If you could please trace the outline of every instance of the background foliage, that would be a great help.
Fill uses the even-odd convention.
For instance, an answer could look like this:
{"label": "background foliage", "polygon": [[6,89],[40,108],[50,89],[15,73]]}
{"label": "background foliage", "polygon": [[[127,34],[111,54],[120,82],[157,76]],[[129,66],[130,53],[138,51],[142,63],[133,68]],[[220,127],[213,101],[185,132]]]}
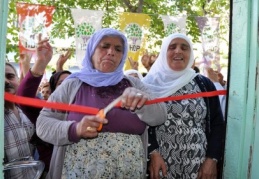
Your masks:
{"label": "background foliage", "polygon": [[[75,35],[74,24],[70,9],[71,8],[76,8],[96,10],[101,10],[105,12],[103,19],[103,27],[118,27],[117,21],[118,17],[118,13],[123,12],[142,13],[147,14],[152,18],[150,32],[148,36],[148,41],[155,42],[149,46],[149,50],[152,51],[161,45],[161,40],[164,36],[164,28],[163,23],[159,16],[160,15],[183,16],[183,15],[187,16],[187,33],[193,37],[193,42],[199,42],[200,31],[195,20],[195,16],[220,17],[220,40],[228,46],[228,37],[229,25],[228,21],[229,17],[229,0],[154,0],[36,0],[23,0],[22,3],[30,3],[55,6],[56,8],[53,18],[53,29],[51,33],[52,38],[57,38],[66,39]],[[7,53],[13,52],[16,54],[14,59],[17,59],[18,53],[18,31],[17,22],[16,3],[20,1],[11,0],[9,3],[8,31],[7,40],[7,47],[6,49]],[[222,56],[227,59],[227,52],[221,52]]]}

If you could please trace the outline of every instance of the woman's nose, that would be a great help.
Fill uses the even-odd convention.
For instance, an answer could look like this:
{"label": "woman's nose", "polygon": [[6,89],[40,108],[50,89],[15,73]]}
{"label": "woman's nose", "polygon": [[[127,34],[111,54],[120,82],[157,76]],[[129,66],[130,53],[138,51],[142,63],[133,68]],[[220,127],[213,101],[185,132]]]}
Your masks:
{"label": "woman's nose", "polygon": [[175,50],[176,53],[181,53],[182,51],[183,50],[179,47],[178,46]]}
{"label": "woman's nose", "polygon": [[115,53],[115,49],[112,47],[111,46],[108,50],[108,54],[110,55],[114,55]]}

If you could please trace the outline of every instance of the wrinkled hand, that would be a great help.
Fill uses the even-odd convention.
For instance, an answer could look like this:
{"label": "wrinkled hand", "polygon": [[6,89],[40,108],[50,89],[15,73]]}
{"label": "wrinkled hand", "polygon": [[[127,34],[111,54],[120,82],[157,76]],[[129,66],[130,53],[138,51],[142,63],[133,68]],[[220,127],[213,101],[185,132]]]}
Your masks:
{"label": "wrinkled hand", "polygon": [[219,72],[218,74],[219,82],[223,87],[225,86],[226,82],[225,80],[224,82],[224,77],[222,73]]}
{"label": "wrinkled hand", "polygon": [[21,65],[22,71],[22,75],[25,76],[29,70],[30,68],[30,64],[32,56],[32,53],[26,52],[22,52],[19,57],[19,61]]}
{"label": "wrinkled hand", "polygon": [[218,73],[211,68],[209,67],[206,68],[206,69],[208,77],[212,82],[219,82],[219,80]]}
{"label": "wrinkled hand", "polygon": [[30,64],[31,59],[32,55],[32,53],[26,52],[22,52],[19,56],[19,61],[22,65],[29,66]]}
{"label": "wrinkled hand", "polygon": [[159,172],[161,169],[163,177],[166,177],[167,176],[167,172],[166,165],[161,155],[157,152],[153,152],[150,157],[150,163],[149,167],[150,175],[150,179],[160,179],[160,175]]}
{"label": "wrinkled hand", "polygon": [[63,66],[65,63],[70,57],[72,53],[72,51],[71,50],[67,50],[65,54],[62,54],[60,55],[58,61],[57,59],[56,68],[57,73],[58,72],[63,70]]}
{"label": "wrinkled hand", "polygon": [[137,89],[133,87],[130,87],[125,89],[122,95],[121,106],[127,109],[129,109],[133,111],[137,109],[140,109],[145,103],[148,99],[148,95],[140,90]]}
{"label": "wrinkled hand", "polygon": [[216,179],[217,177],[217,162],[209,158],[206,158],[206,159],[201,166],[199,170],[197,179]]}
{"label": "wrinkled hand", "polygon": [[133,60],[132,57],[128,57],[128,59],[130,63],[131,68],[137,70],[138,70],[139,63],[138,62]]}
{"label": "wrinkled hand", "polygon": [[36,50],[37,54],[37,60],[39,60],[47,64],[48,64],[48,63],[51,59],[53,55],[53,51],[52,47],[49,43],[49,39],[48,38],[42,39],[42,34],[39,34],[38,37],[38,42]]}
{"label": "wrinkled hand", "polygon": [[36,73],[39,74],[43,74],[46,68],[48,63],[49,63],[51,59],[53,54],[53,50],[51,45],[49,43],[49,39],[46,38],[42,40],[41,38],[42,36],[40,33],[38,37],[38,42],[36,50],[37,58],[31,70],[31,71]]}
{"label": "wrinkled hand", "polygon": [[78,137],[83,138],[93,138],[97,136],[98,134],[97,129],[101,123],[105,124],[108,123],[108,120],[104,118],[101,118],[97,116],[89,116],[87,115],[82,118],[82,119],[77,125],[76,130]]}

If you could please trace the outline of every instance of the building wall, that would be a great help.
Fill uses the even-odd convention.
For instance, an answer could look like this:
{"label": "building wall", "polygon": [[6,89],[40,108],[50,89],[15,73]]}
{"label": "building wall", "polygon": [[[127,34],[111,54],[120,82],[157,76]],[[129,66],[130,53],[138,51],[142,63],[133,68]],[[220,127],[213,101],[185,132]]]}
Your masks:
{"label": "building wall", "polygon": [[255,134],[258,134],[258,121],[259,119],[257,114],[258,108],[257,100],[258,88],[257,70],[258,62],[258,43],[257,39],[258,35],[258,0],[232,0],[232,22],[230,64],[228,104],[227,127],[225,154],[224,173],[223,178],[230,179],[248,179],[252,178],[254,179],[259,178],[258,175],[259,172],[255,170],[255,166],[258,165],[259,160],[258,155],[258,135],[257,136],[257,140]]}
{"label": "building wall", "polygon": [[[8,1],[6,0],[0,0],[0,44],[0,85],[0,99],[1,97],[0,104],[0,119],[3,119],[1,120],[0,121],[0,158],[1,163],[2,163],[4,156],[4,119],[4,96],[4,82],[5,60],[6,42],[6,33],[7,27],[4,25],[2,24],[7,24],[8,5]],[[4,177],[2,172],[0,172],[0,179],[3,179]],[[3,171],[3,167],[4,166],[0,165],[0,171]]]}

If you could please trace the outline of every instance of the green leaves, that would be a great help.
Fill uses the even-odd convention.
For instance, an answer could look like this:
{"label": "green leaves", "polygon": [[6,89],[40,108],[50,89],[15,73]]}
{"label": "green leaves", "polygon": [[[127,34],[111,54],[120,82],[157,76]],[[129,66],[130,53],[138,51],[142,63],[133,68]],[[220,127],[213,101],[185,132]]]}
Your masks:
{"label": "green leaves", "polygon": [[[229,14],[229,0],[176,0],[86,0],[38,0],[38,4],[55,6],[56,8],[53,18],[53,26],[51,34],[52,38],[66,38],[74,36],[79,34],[75,30],[74,22],[71,13],[70,8],[77,8],[93,10],[101,10],[105,12],[103,18],[103,27],[111,27],[118,28],[118,14],[122,12],[136,12],[137,10],[141,13],[148,14],[151,18],[150,34],[148,34],[148,41],[155,41],[149,47],[151,52],[152,51],[161,45],[161,39],[165,36],[164,25],[159,15],[182,16],[187,16],[187,34],[190,34],[193,38],[194,43],[199,41],[200,32],[195,19],[195,16],[203,16],[212,17],[217,16],[223,19],[227,19]],[[9,1],[8,33],[11,37],[7,42],[7,52],[14,52],[18,53],[18,35],[16,7],[15,1]],[[224,39],[224,35],[228,32],[228,24],[222,20],[220,24],[220,38]],[[22,2],[32,3],[36,2],[32,0],[26,0]]]}

